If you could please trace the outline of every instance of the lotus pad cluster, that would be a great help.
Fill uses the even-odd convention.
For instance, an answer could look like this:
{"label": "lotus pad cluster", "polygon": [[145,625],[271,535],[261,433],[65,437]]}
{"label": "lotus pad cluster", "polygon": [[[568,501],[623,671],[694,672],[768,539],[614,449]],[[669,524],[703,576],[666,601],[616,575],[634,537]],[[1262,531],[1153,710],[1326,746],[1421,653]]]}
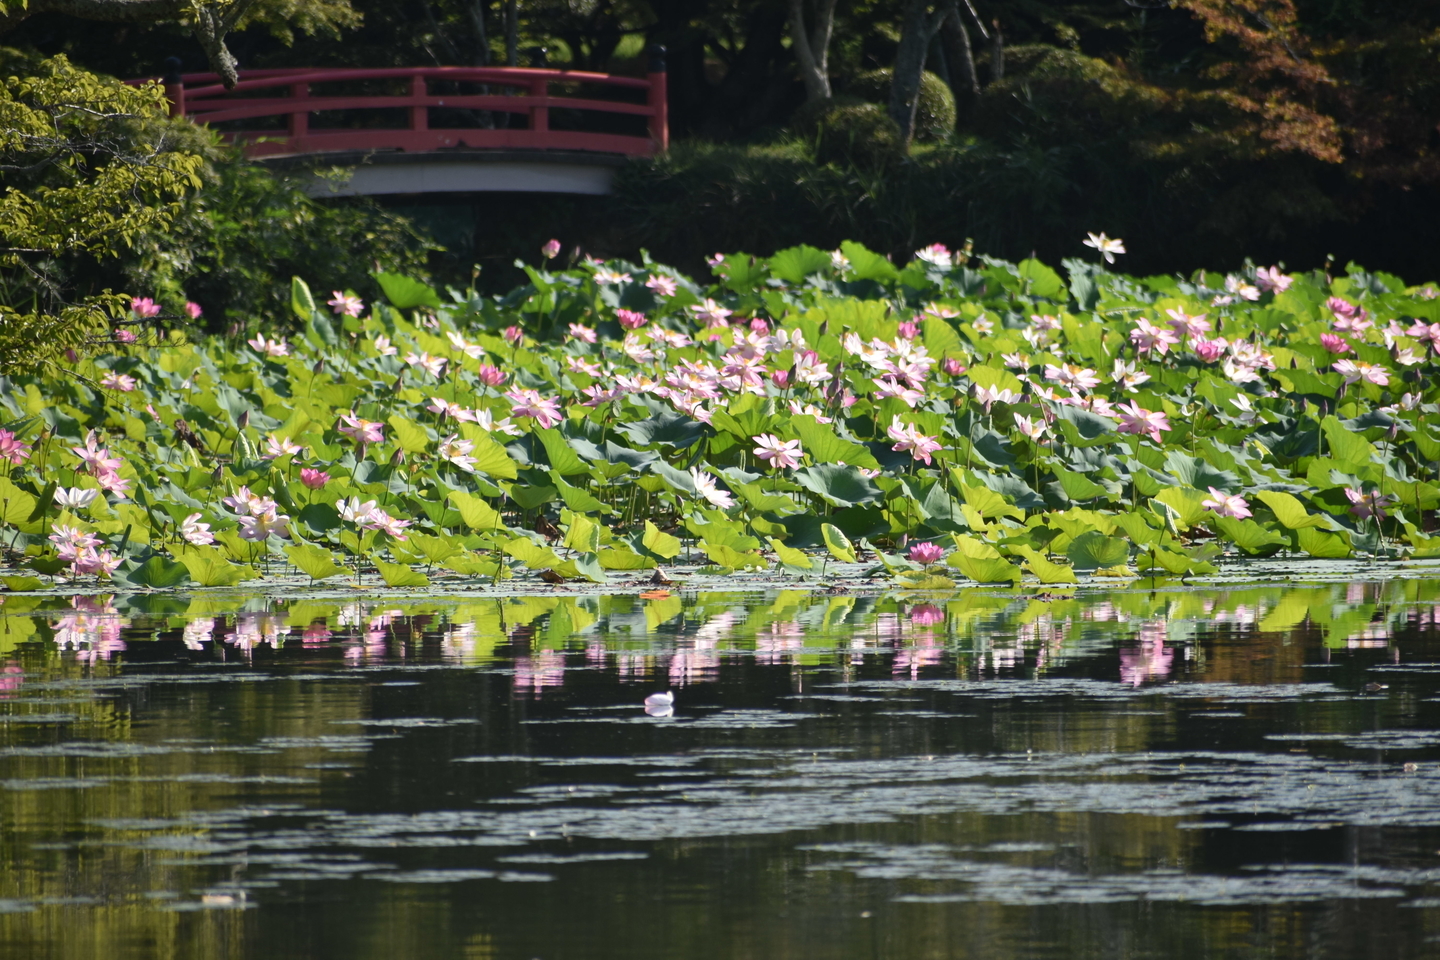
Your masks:
{"label": "lotus pad cluster", "polygon": [[145,305],[113,340],[65,370],[5,382],[0,390],[0,495],[12,588],[46,577],[109,577],[133,586],[224,585],[294,566],[313,578],[378,576],[391,586],[422,586],[435,577],[608,579],[688,557],[728,571],[782,566],[784,574],[818,575],[827,561],[875,560],[879,572],[915,585],[947,585],[954,576],[984,583],[1073,582],[1077,572],[1175,577],[1210,572],[1218,555],[1436,556],[1440,298],[1384,274],[1290,275],[1271,267],[1222,276],[1131,278],[1078,259],[1064,262],[1065,277],[1034,259],[1016,264],[930,246],[902,266],[849,242],[832,252],[801,246],[770,257],[715,256],[708,285],[658,264],[586,261],[568,270],[527,269],[531,283],[500,298],[436,290],[400,276],[377,275],[387,300],[367,305],[349,292],[319,304],[298,278],[291,294],[297,325],[290,333],[188,342]]}

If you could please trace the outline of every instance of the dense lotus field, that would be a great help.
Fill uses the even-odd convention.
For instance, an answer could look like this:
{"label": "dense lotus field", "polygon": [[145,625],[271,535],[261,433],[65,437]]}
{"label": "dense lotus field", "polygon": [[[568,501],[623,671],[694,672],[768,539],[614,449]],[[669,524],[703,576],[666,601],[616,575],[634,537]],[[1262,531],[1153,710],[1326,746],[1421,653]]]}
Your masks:
{"label": "dense lotus field", "polygon": [[[214,586],[296,569],[317,580],[340,576],[413,588],[436,578],[605,579],[687,559],[727,571],[769,568],[814,577],[832,560],[873,562],[878,572],[912,585],[944,587],[955,577],[983,583],[1073,582],[1077,572],[1171,578],[1213,571],[1216,556],[1437,557],[1440,311],[1435,289],[1361,271],[1288,275],[1273,267],[1222,276],[1132,278],[1082,260],[1065,261],[1065,277],[1033,259],[1017,264],[929,247],[902,266],[848,242],[833,253],[801,246],[770,257],[716,256],[708,285],[659,264],[585,261],[568,270],[529,269],[530,284],[500,298],[434,290],[401,276],[378,275],[388,301],[366,304],[346,292],[318,302],[300,279],[293,284],[294,331],[190,342],[159,305],[139,298],[112,338],[66,368],[0,381],[0,538],[11,589],[38,589],[44,579],[114,579],[121,587]],[[1090,241],[1107,261],[1121,248],[1102,235]]]}

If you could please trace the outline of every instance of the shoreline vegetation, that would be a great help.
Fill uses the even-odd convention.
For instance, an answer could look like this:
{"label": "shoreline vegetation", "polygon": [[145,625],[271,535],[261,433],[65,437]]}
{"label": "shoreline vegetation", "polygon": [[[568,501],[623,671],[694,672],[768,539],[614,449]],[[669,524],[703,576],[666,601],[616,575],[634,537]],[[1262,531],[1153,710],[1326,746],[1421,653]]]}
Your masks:
{"label": "shoreline vegetation", "polygon": [[1343,273],[1288,274],[1273,266],[1186,278],[1112,273],[1125,243],[1090,233],[1090,259],[1065,259],[1060,273],[1034,258],[1016,263],[932,244],[900,265],[848,240],[832,251],[799,245],[767,258],[715,254],[703,280],[651,261],[586,260],[559,269],[560,242],[545,244],[524,285],[499,296],[436,288],[394,273],[374,276],[386,297],[374,303],[342,290],[325,300],[296,277],[290,291],[291,327],[229,338],[187,338],[204,305],[135,298],[116,327],[58,361],[9,375],[0,391],[0,492],[5,585],[17,591],[113,583],[118,589],[229,586],[264,577],[422,589],[431,585],[639,581],[689,555],[705,574],[763,570],[814,578],[836,563],[906,588],[1076,583],[1077,574],[1155,580],[1207,575],[1222,557],[1438,558],[1440,291],[1351,266]]}

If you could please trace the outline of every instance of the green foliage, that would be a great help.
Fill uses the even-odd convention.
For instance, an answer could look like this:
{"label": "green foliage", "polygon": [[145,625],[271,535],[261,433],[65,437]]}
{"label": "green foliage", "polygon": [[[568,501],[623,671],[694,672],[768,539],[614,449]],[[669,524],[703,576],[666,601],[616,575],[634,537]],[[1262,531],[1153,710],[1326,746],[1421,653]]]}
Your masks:
{"label": "green foliage", "polygon": [[132,87],[74,68],[64,56],[43,60],[0,49],[0,69],[8,75],[0,86],[0,291],[0,373],[52,364],[65,350],[102,337],[112,317],[122,316],[125,301],[106,290],[78,290],[67,279],[68,268],[75,260],[110,260],[132,249],[143,237],[168,230],[177,218],[183,198],[199,185],[203,163],[188,125],[167,120],[162,89],[156,84]]}
{"label": "green foliage", "polygon": [[[914,128],[915,138],[921,142],[945,139],[954,133],[956,122],[956,106],[954,96],[949,87],[934,72],[922,72]],[[873,104],[887,105],[894,71],[887,68],[859,73],[845,84],[846,92]]]}
{"label": "green foliage", "polygon": [[904,155],[904,146],[899,127],[883,108],[873,103],[847,106],[837,106],[823,114],[817,124],[815,155],[818,162],[858,168],[865,171],[883,171],[899,163]]}

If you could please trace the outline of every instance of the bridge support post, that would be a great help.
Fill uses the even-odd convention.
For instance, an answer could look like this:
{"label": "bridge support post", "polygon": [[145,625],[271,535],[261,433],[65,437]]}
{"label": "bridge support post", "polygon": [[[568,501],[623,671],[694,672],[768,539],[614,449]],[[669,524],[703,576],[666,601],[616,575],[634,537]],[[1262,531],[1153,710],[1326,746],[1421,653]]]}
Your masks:
{"label": "bridge support post", "polygon": [[182,73],[182,61],[177,57],[171,56],[164,61],[165,72],[162,81],[169,106],[169,117],[183,116],[185,112],[185,97]]}
{"label": "bridge support post", "polygon": [[290,86],[290,98],[301,102],[300,107],[289,114],[288,121],[288,128],[291,150],[299,150],[299,140],[308,135],[308,110],[304,109],[305,105],[304,101],[308,101],[310,90],[308,83],[297,83]]}
{"label": "bridge support post", "polygon": [[647,75],[650,84],[648,99],[648,104],[652,110],[649,122],[649,132],[658,154],[668,151],[669,140],[668,121],[668,82],[666,58],[667,49],[664,45],[656,44],[649,48],[650,57]]}
{"label": "bridge support post", "polygon": [[[428,131],[428,107],[421,105],[410,107],[411,129],[415,131]],[[423,98],[427,96],[426,78],[418,74],[411,79],[411,97],[416,98]]]}
{"label": "bridge support post", "polygon": [[[530,129],[533,134],[548,134],[548,105],[544,106],[535,106],[530,109]],[[531,83],[530,96],[543,99],[548,99],[548,80],[538,80]],[[537,136],[536,139],[543,145],[548,138],[543,136]]]}

